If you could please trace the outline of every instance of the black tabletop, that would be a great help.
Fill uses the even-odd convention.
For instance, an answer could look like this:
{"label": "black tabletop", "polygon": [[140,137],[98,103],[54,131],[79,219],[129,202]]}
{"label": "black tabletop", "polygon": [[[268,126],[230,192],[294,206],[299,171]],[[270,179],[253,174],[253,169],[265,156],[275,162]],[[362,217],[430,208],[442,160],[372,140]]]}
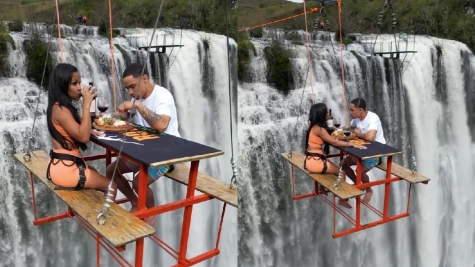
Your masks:
{"label": "black tabletop", "polygon": [[[214,157],[225,153],[214,148],[191,141],[171,135],[163,134],[159,135],[142,131],[130,131],[126,133],[122,150],[122,154],[148,166],[153,165],[163,165],[163,163],[171,164]],[[105,133],[105,140],[91,135],[91,141],[101,146],[118,152],[122,144],[121,141],[125,135],[121,133]],[[117,139],[115,140],[108,140],[107,138]]]}
{"label": "black tabletop", "polygon": [[[363,160],[372,158],[376,158],[386,156],[390,156],[403,153],[403,151],[399,149],[390,146],[386,144],[379,143],[379,142],[374,141],[369,144],[364,145],[367,149],[362,149],[351,147],[347,147],[347,153],[355,157]],[[345,146],[336,146],[334,147],[340,150],[345,151]]]}

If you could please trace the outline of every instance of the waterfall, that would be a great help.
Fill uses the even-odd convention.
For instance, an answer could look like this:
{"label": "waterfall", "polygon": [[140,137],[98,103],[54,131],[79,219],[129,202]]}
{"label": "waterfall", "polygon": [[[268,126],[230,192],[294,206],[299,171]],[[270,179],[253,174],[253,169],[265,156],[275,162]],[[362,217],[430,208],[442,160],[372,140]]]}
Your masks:
{"label": "waterfall", "polygon": [[[3,199],[0,211],[1,246],[0,257],[4,266],[95,266],[95,240],[69,219],[34,227],[28,171],[14,159],[13,154],[25,152],[29,149],[50,151],[51,141],[46,125],[46,92],[27,79],[26,70],[27,58],[24,51],[23,42],[31,37],[30,30],[35,27],[52,46],[51,54],[54,62],[61,62],[58,40],[48,34],[48,27],[44,25],[32,27],[25,24],[24,33],[11,33],[17,49],[8,48],[10,53],[6,77],[0,77],[0,150],[3,155],[0,159],[0,195]],[[173,35],[181,35],[182,49],[175,48],[163,54],[151,53],[147,63],[152,81],[169,89],[174,96],[177,107],[180,131],[183,138],[225,151],[224,156],[200,161],[200,171],[229,183],[232,174],[231,162],[231,143],[230,122],[236,135],[237,75],[231,76],[232,103],[229,102],[226,36],[188,30],[158,29],[156,33],[158,40],[170,39]],[[97,35],[97,27],[80,26],[81,30],[64,27],[66,35],[63,39],[65,61],[78,67],[84,85],[92,80],[102,96],[109,102],[109,112],[113,109],[114,98],[110,65],[109,39]],[[187,257],[192,257],[214,248],[222,209],[222,202],[214,200],[194,206]],[[148,44],[152,33],[152,29],[121,29],[122,34],[114,39],[114,47],[116,71],[116,105],[129,98],[121,83],[121,76],[127,64],[139,61],[143,63],[146,57],[146,51],[137,51],[135,44]],[[221,255],[195,266],[237,266],[237,262],[228,260],[237,258],[237,209],[227,207],[220,244]],[[179,249],[183,209],[158,216],[156,225],[157,235],[174,248]],[[66,207],[62,201],[40,183],[35,184],[38,217],[46,216],[65,211]],[[164,204],[186,197],[186,187],[163,177],[151,186],[155,194],[156,204]],[[144,254],[144,266],[170,266],[177,262],[151,241],[146,238]],[[236,72],[237,52],[235,40],[230,39],[231,74]],[[118,266],[105,250],[101,248],[101,264],[105,266]],[[122,255],[134,265],[135,245],[131,243]],[[93,144],[83,155],[104,153],[104,149]],[[105,159],[90,164],[105,174]],[[35,113],[36,121],[33,133],[31,133]],[[234,137],[234,149],[236,154],[237,141]],[[35,106],[40,93],[38,111]],[[167,62],[167,57],[174,57],[174,61]],[[128,210],[131,206],[127,203],[122,206]],[[234,108],[230,116],[229,104]],[[124,197],[119,193],[118,198]]]}
{"label": "waterfall", "polygon": [[[466,45],[453,41],[417,35],[410,47],[398,48],[417,51],[409,63],[402,59],[396,60],[372,55],[368,45],[358,41],[344,46],[343,55],[345,78],[345,95],[347,103],[358,96],[367,100],[367,108],[380,116],[388,144],[403,149],[405,154],[394,158],[396,163],[411,169],[410,159],[413,155],[417,158],[418,172],[432,179],[428,185],[416,184],[412,189],[409,217],[336,239],[332,239],[333,227],[333,209],[317,198],[292,201],[289,163],[279,154],[291,150],[304,151],[304,135],[312,93],[317,102],[323,102],[332,109],[333,117],[343,118],[342,91],[339,43],[322,38],[322,33],[312,35],[310,49],[312,56],[312,74],[306,79],[308,66],[306,46],[282,39],[283,33],[271,34],[265,31],[264,38],[251,40],[256,49],[251,55],[249,75],[238,87],[239,117],[238,129],[239,143],[240,200],[239,229],[239,266],[253,267],[322,266],[362,266],[367,267],[392,266],[396,267],[475,266],[475,224],[475,206],[470,203],[471,190],[475,187],[475,114],[475,58]],[[295,89],[285,96],[267,82],[267,63],[263,50],[270,42],[270,35],[276,36],[291,53]],[[404,213],[407,203],[408,182],[399,182],[391,186],[390,214]],[[296,194],[304,194],[313,191],[313,180],[300,173],[296,178]],[[383,198],[383,186],[376,186],[371,203],[380,209]],[[371,180],[380,179],[386,174],[378,169],[368,172]],[[387,45],[395,37],[391,35],[379,35],[377,41]],[[337,230],[349,226],[341,216],[337,216]],[[366,209],[362,207],[362,220],[375,220]],[[377,46],[381,51],[389,47]],[[375,36],[359,36],[363,39]]]}

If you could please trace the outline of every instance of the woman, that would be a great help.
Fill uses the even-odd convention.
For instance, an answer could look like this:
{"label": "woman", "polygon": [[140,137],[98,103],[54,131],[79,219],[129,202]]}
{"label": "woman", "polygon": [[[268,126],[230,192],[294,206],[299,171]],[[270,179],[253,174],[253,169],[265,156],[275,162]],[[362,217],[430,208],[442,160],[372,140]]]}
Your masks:
{"label": "woman", "polygon": [[[329,119],[329,113],[326,105],[322,103],[318,103],[311,107],[309,115],[309,124],[306,137],[306,158],[304,162],[304,168],[308,170],[311,173],[316,173],[323,174],[327,173],[337,175],[339,174],[339,167],[327,160],[323,152],[323,147],[325,143],[335,146],[346,146],[348,142],[337,140],[328,133],[326,121]],[[351,143],[348,145],[357,148],[363,148],[363,146]],[[324,188],[320,185],[320,192],[326,194]]]}
{"label": "woman", "polygon": [[[91,93],[91,86],[87,86],[82,91],[81,84],[81,77],[76,67],[69,64],[58,64],[51,73],[49,84],[47,114],[47,121],[48,129],[53,140],[53,150],[49,152],[51,158],[47,172],[47,177],[55,184],[60,187],[67,189],[76,189],[89,188],[99,190],[105,193],[108,191],[109,180],[87,165],[80,155],[79,148],[86,151],[87,147],[85,143],[89,142],[91,131],[91,119],[89,111],[90,106],[97,93]],[[73,105],[73,101],[77,101],[83,96],[82,113],[82,117],[78,116],[78,111]],[[113,182],[112,187],[114,190],[112,200],[115,200],[117,186]],[[96,131],[92,131],[93,134],[97,135]]]}

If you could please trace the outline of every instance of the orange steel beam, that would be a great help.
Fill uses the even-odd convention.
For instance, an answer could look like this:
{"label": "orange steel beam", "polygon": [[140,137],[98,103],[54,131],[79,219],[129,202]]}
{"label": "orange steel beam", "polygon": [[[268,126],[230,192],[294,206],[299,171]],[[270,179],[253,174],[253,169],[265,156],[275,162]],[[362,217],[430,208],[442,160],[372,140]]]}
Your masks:
{"label": "orange steel beam", "polygon": [[[139,180],[137,196],[138,196],[137,208],[138,212],[146,209],[146,195],[148,187],[147,180],[148,177],[147,172],[147,168],[144,164],[140,164],[139,171]],[[136,241],[135,265],[137,267],[142,267],[143,263],[144,238],[142,238]]]}
{"label": "orange steel beam", "polygon": [[[185,208],[183,220],[182,230],[180,243],[179,258],[179,262],[187,262],[186,256],[189,234],[190,229],[193,206],[187,206]],[[187,193],[186,198],[190,198],[194,196],[196,186],[198,171],[199,161],[192,161],[191,164],[189,176],[189,181],[187,189]]]}
{"label": "orange steel beam", "polygon": [[[383,213],[383,219],[388,219],[389,200],[390,196],[390,183],[386,183],[388,184],[385,184],[385,189]],[[392,161],[393,157],[391,156],[389,156],[387,162],[387,168],[386,177],[386,181],[389,181],[391,178],[391,173]]]}
{"label": "orange steel beam", "polygon": [[146,209],[147,210],[136,211],[131,214],[133,214],[140,219],[141,219],[156,215],[171,211],[176,210],[180,208],[186,208],[199,203],[207,201],[213,199],[209,195],[201,194],[202,195],[195,196],[188,198],[161,205]]}
{"label": "orange steel beam", "polygon": [[[196,196],[194,195],[198,174],[199,161],[192,161],[190,169],[188,186],[187,189],[187,195],[185,199],[146,209],[145,208],[147,186],[147,166],[140,164],[139,177],[138,200],[137,211],[133,212],[135,216],[141,219],[181,208],[185,208],[182,228],[182,233],[180,243],[180,249],[178,253],[178,261],[177,266],[190,266],[211,258],[219,254],[219,249],[216,248],[204,253],[189,259],[186,258],[187,249],[191,219],[193,205],[213,199],[209,195],[203,194]],[[143,243],[144,239],[143,238],[136,241],[136,251],[135,266],[143,266]],[[175,252],[171,247],[157,237],[152,237],[151,239],[169,254],[173,257],[172,253],[168,250]],[[112,154],[109,149],[106,149],[106,162]],[[223,211],[223,215],[220,224],[219,232],[221,231],[222,225],[222,220],[224,216],[224,208]],[[219,236],[218,234],[217,245],[219,242]],[[122,202],[126,200],[122,199],[119,201]]]}
{"label": "orange steel beam", "polygon": [[280,22],[294,18],[305,15],[309,13],[314,13],[318,11],[320,9],[316,8],[311,8],[310,10],[299,14],[288,17],[287,17],[273,21],[266,23],[261,24],[249,27],[245,27],[238,30],[238,32],[239,32],[256,28],[265,26],[276,23]]}
{"label": "orange steel beam", "polygon": [[82,219],[80,217],[76,217],[72,220],[75,220],[81,228],[85,230],[85,232],[96,239],[96,254],[97,260],[96,258],[97,263],[100,263],[100,250],[100,246],[102,246],[112,257],[120,266],[133,266],[119,253],[122,251],[115,247],[114,247],[109,243],[100,237],[96,231]]}

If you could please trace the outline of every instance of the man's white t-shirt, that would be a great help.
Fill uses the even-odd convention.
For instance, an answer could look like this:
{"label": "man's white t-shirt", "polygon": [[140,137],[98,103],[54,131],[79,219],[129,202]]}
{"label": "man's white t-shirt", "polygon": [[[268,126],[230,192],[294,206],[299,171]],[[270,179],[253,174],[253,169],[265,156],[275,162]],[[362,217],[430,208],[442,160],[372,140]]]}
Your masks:
{"label": "man's white t-shirt", "polygon": [[354,125],[354,123],[356,123],[356,127],[360,129],[363,134],[365,134],[370,130],[376,130],[377,132],[374,141],[376,141],[383,144],[386,144],[386,139],[385,141],[382,125],[378,115],[370,111],[369,110],[366,116],[362,122],[359,118],[353,119],[350,123],[350,125]]}
{"label": "man's white t-shirt", "polygon": [[[164,132],[167,134],[173,135],[178,137],[182,137],[181,136],[178,130],[178,125],[177,112],[173,95],[166,89],[156,84],[151,94],[145,99],[141,99],[135,100],[141,103],[155,113],[161,115],[166,115],[171,118],[167,128]],[[135,112],[136,114],[136,122],[137,124],[152,128],[141,115],[139,112]]]}

